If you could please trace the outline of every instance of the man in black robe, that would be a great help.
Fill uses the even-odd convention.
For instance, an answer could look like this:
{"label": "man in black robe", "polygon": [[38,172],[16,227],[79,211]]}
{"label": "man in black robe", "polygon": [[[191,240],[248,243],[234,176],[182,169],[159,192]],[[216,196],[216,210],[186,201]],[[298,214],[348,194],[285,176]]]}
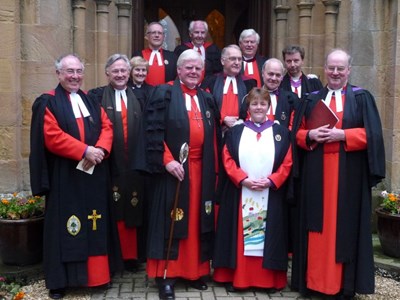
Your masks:
{"label": "man in black robe", "polygon": [[[297,145],[305,150],[304,162],[300,169],[294,171],[299,178],[302,189],[298,208],[299,218],[298,234],[299,238],[296,244],[293,258],[292,287],[304,294],[311,290],[335,296],[339,299],[352,299],[356,293],[367,294],[374,294],[374,267],[372,247],[370,218],[371,214],[371,188],[385,177],[385,156],[381,124],[374,98],[368,91],[351,85],[348,82],[351,66],[351,57],[344,50],[334,49],[326,57],[325,72],[329,86],[307,97],[305,113],[296,115],[294,123],[304,122],[297,133]],[[317,128],[306,128],[307,120],[312,113],[315,105],[319,100],[330,106],[339,119],[338,124],[331,129],[327,124]]]}
{"label": "man in black robe", "polygon": [[208,31],[208,24],[204,21],[200,20],[190,21],[189,28],[189,33],[190,41],[177,46],[173,52],[178,56],[184,51],[188,49],[193,49],[199,52],[202,56],[205,62],[204,76],[202,77],[207,77],[218,73],[222,71],[222,66],[220,61],[221,57],[221,52],[217,45],[213,43],[205,41],[207,37]]}
{"label": "man in black robe", "polygon": [[31,187],[33,195],[46,195],[46,205],[44,231],[44,253],[43,257],[46,286],[49,290],[50,298],[59,299],[64,296],[66,287],[103,285],[110,283],[110,274],[118,263],[118,250],[113,246],[117,244],[115,223],[112,219],[112,212],[110,208],[109,170],[106,158],[110,152],[113,138],[112,125],[104,111],[98,103],[84,94],[80,89],[83,80],[84,70],[83,64],[77,56],[71,54],[60,57],[56,62],[56,73],[60,82],[56,89],[43,94],[35,100],[32,109],[30,168]]}
{"label": "man in black robe", "polygon": [[[178,60],[178,79],[171,85],[161,85],[156,87],[146,106],[143,117],[144,130],[141,159],[137,162],[136,167],[151,174],[153,188],[150,192],[148,241],[147,248],[147,272],[149,277],[155,277],[159,290],[160,299],[174,299],[174,285],[177,277],[186,279],[191,287],[202,290],[207,289],[207,285],[199,278],[209,274],[210,261],[212,253],[214,234],[214,212],[216,173],[216,126],[218,126],[218,113],[213,96],[197,87],[205,64],[199,53],[190,49],[183,52]],[[188,157],[186,163],[181,163],[180,154],[183,143],[189,143]],[[174,216],[173,203],[178,194],[177,210]],[[171,218],[174,217],[174,230],[171,231]],[[180,189],[176,189],[180,180]],[[171,247],[168,245],[171,237]]]}
{"label": "man in black robe", "polygon": [[105,73],[109,82],[107,86],[99,87],[88,92],[88,95],[93,97],[102,105],[113,125],[113,130],[114,136],[112,150],[110,157],[111,184],[112,192],[109,196],[112,198],[113,208],[115,209],[123,260],[124,259],[125,270],[136,272],[138,267],[138,259],[144,260],[145,254],[145,239],[142,235],[142,228],[146,217],[143,210],[144,204],[143,178],[136,172],[132,170],[133,159],[136,155],[136,146],[139,142],[138,138],[139,128],[142,112],[141,104],[135,96],[132,89],[127,86],[130,72],[130,62],[126,55],[120,54],[113,54],[108,59],[105,66]]}
{"label": "man in black robe", "polygon": [[319,78],[315,75],[311,74],[307,75],[302,72],[302,67],[305,54],[304,48],[296,45],[291,45],[282,50],[283,59],[287,72],[284,77],[281,83],[281,88],[284,90],[291,91],[297,94],[298,98],[302,98],[310,93],[314,91],[319,91],[323,87],[321,82]]}

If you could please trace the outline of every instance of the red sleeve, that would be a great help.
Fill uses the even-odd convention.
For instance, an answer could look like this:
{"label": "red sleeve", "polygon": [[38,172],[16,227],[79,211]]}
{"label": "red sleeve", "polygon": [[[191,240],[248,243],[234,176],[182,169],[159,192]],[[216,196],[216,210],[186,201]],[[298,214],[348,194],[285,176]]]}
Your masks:
{"label": "red sleeve", "polygon": [[165,142],[164,143],[164,157],[163,155],[164,166],[171,162],[175,160],[170,150]]}
{"label": "red sleeve", "polygon": [[273,182],[276,188],[277,189],[281,187],[288,177],[290,173],[292,165],[292,149],[290,146],[285,157],[283,161],[279,167],[276,172],[272,173],[268,178]]}
{"label": "red sleeve", "polygon": [[367,141],[366,132],[365,128],[351,128],[349,129],[344,129],[345,135],[345,150],[350,152],[351,151],[358,151],[367,149]]}
{"label": "red sleeve", "polygon": [[308,131],[310,130],[305,129],[305,119],[303,118],[300,126],[298,132],[297,130],[296,139],[297,145],[302,148],[308,150],[313,150],[311,149],[310,148],[308,144],[307,146],[307,140],[306,142]]}
{"label": "red sleeve", "polygon": [[236,186],[239,187],[241,181],[248,177],[246,173],[239,167],[238,167],[236,163],[229,152],[225,144],[222,152],[222,156],[223,164],[227,173],[229,177]]}
{"label": "red sleeve", "polygon": [[85,150],[87,146],[86,144],[68,134],[61,129],[56,119],[47,107],[46,109],[44,119],[44,137],[46,148],[51,152],[57,155],[78,161],[82,159]]}

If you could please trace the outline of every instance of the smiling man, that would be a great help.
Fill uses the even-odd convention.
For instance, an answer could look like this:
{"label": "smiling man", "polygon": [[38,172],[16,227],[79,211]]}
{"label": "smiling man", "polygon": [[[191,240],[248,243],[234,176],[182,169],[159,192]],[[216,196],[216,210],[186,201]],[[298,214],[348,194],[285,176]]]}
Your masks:
{"label": "smiling man", "polygon": [[[178,59],[177,66],[178,78],[173,83],[156,87],[146,106],[144,113],[144,136],[142,145],[143,157],[137,167],[152,174],[153,188],[149,196],[150,203],[149,220],[147,273],[150,278],[155,278],[158,286],[160,299],[175,299],[174,285],[177,278],[182,278],[193,288],[203,290],[207,289],[207,284],[200,278],[209,275],[214,228],[214,211],[216,175],[216,150],[218,115],[213,96],[198,87],[204,65],[203,59],[197,51],[190,49],[183,52]],[[184,143],[188,143],[189,149],[187,163],[180,164],[180,149]],[[179,194],[178,205],[179,215],[173,216],[173,200]],[[164,279],[167,252],[170,253],[166,275]],[[171,236],[171,218],[175,218],[174,229]],[[167,247],[170,236],[173,240],[171,247]],[[179,180],[182,187],[175,193]]]}
{"label": "smiling man", "polygon": [[141,104],[135,96],[132,89],[127,86],[131,67],[129,60],[126,55],[116,53],[110,56],[107,61],[105,67],[105,74],[109,83],[107,86],[97,88],[89,91],[89,96],[93,96],[102,105],[113,124],[114,137],[112,151],[110,157],[111,182],[110,186],[113,208],[116,214],[121,251],[126,270],[131,271],[136,271],[138,267],[137,261],[140,256],[144,257],[144,253],[145,245],[138,243],[144,221],[143,218],[144,214],[143,210],[144,204],[143,178],[135,172],[131,170],[137,147],[139,128],[142,112]]}
{"label": "smiling man", "polygon": [[190,21],[189,28],[189,33],[190,41],[182,44],[176,47],[174,51],[177,56],[178,56],[184,51],[188,49],[193,49],[199,52],[205,62],[204,75],[203,77],[209,76],[218,73],[222,70],[222,66],[220,61],[221,53],[220,49],[213,43],[206,41],[208,33],[208,24],[204,21],[200,20]]}
{"label": "smiling man", "polygon": [[[324,70],[328,83],[326,87],[308,97],[307,105],[304,115],[295,116],[305,121],[296,134],[297,146],[304,150],[304,163],[299,178],[302,188],[298,210],[301,222],[299,226],[299,242],[295,244],[292,277],[292,286],[304,294],[311,290],[341,299],[353,299],[355,293],[366,294],[374,294],[374,266],[371,236],[371,189],[385,177],[385,156],[381,123],[375,100],[367,90],[351,85],[348,81],[351,70],[352,57],[342,49],[334,49],[327,54]],[[316,128],[308,128],[304,126],[318,101],[323,101],[338,118],[338,122],[332,129],[326,125]]]}

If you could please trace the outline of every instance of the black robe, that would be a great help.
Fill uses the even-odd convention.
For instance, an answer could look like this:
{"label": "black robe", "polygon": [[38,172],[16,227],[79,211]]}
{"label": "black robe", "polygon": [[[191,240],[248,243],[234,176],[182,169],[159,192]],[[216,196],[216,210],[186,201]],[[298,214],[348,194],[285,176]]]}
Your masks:
{"label": "black robe", "polygon": [[[339,153],[339,178],[337,218],[336,261],[343,264],[343,289],[346,296],[354,293],[369,294],[374,292],[374,266],[371,235],[371,188],[381,181],[385,176],[385,156],[381,123],[377,108],[373,96],[367,91],[347,84],[342,129],[355,128],[365,128],[367,137],[367,150],[347,152],[344,149],[344,143],[341,143]],[[299,167],[299,180],[302,187],[300,201],[298,206],[299,220],[298,242],[296,244],[293,258],[292,287],[298,290],[302,293],[306,293],[307,241],[309,231],[319,232],[322,230],[323,192],[322,184],[323,180],[323,146],[319,145],[312,151],[305,151],[303,165]],[[304,116],[306,120],[316,102],[326,98],[329,89],[325,88],[320,91],[309,95],[305,103]],[[303,116],[299,114],[294,119],[297,124]]]}
{"label": "black robe", "polygon": [[[309,78],[303,73],[302,72],[301,83],[301,95],[300,99],[315,91],[320,91],[323,87],[321,81],[317,78]],[[283,79],[280,85],[280,88],[287,91],[292,91],[291,86],[290,79],[290,75],[286,74]]]}
{"label": "black robe", "polygon": [[[142,154],[136,164],[136,168],[151,174],[152,186],[149,207],[150,214],[147,252],[148,258],[157,259],[165,259],[170,227],[171,214],[177,183],[177,179],[165,171],[163,160],[165,142],[175,159],[179,162],[179,152],[183,143],[188,142],[190,147],[189,134],[189,122],[185,102],[178,78],[173,85],[161,85],[157,86],[147,104],[143,117],[143,132]],[[210,215],[206,213],[205,205],[210,201],[215,202],[215,187],[216,177],[214,152],[215,148],[215,137],[216,127],[219,123],[218,114],[213,97],[209,93],[197,88],[197,95],[204,124],[204,133],[202,183],[201,205],[200,209],[201,215],[200,219],[201,261],[211,259],[214,233],[214,207]],[[170,259],[176,259],[179,255],[178,251],[179,241],[187,236],[188,228],[188,221],[187,218],[175,223]],[[180,186],[179,206],[186,213],[189,208],[189,201],[188,164],[184,164],[185,172],[185,177]]]}
{"label": "black robe", "polygon": [[121,113],[116,111],[114,94],[116,90],[110,85],[106,86],[93,89],[88,92],[88,96],[94,97],[103,107],[113,125],[114,136],[112,150],[110,156],[111,186],[112,190],[109,196],[112,200],[116,213],[117,220],[123,220],[127,227],[138,227],[142,225],[143,221],[143,203],[144,199],[143,194],[143,178],[136,172],[132,170],[133,158],[137,154],[136,150],[136,146],[139,142],[139,132],[142,114],[142,109],[131,88],[126,88],[128,110],[127,108],[128,129],[128,135],[127,139],[128,143],[127,149],[125,149]]}
{"label": "black robe", "polygon": [[128,87],[130,87],[133,91],[134,94],[139,102],[141,106],[142,111],[143,111],[146,104],[154,88],[155,87],[145,82],[144,81],[140,87],[139,87],[134,84],[131,78],[128,82]]}
{"label": "black robe", "polygon": [[[267,58],[258,54],[256,54],[256,55],[251,61],[255,60],[256,61],[259,74],[261,82],[260,81],[260,86],[264,85],[263,84],[262,73],[262,69],[264,64],[267,59]],[[242,63],[241,75],[242,74],[244,74],[244,63]],[[244,57],[243,60],[244,62]]]}
{"label": "black robe", "polygon": [[[237,249],[237,237],[239,233],[237,232],[239,207],[241,192],[227,176],[225,175],[220,202],[216,232],[215,246],[213,258],[213,268],[224,267],[233,269],[236,267]],[[266,224],[263,259],[263,267],[269,269],[286,271],[288,262],[287,236],[288,219],[286,197],[286,183],[278,189],[271,188],[269,192],[268,213]],[[282,163],[287,153],[290,146],[290,133],[288,129],[278,124],[273,124],[273,130],[275,149],[275,155],[273,169],[274,173]],[[239,159],[239,145],[244,126],[244,123],[233,127],[227,131],[225,140],[227,148],[238,166],[240,166]]]}
{"label": "black robe", "polygon": [[[35,100],[32,108],[30,170],[31,186],[33,195],[46,195],[46,205],[44,229],[44,251],[43,258],[47,289],[63,288],[69,286],[87,286],[87,256],[108,255],[111,270],[120,267],[120,253],[116,244],[120,242],[116,236],[116,229],[111,210],[109,198],[110,190],[110,178],[107,159],[96,166],[92,176],[76,169],[78,161],[55,155],[47,150],[44,143],[44,121],[45,109],[48,108],[57,120],[61,129],[76,138],[80,138],[79,131],[73,111],[65,90],[59,84],[55,91],[55,96],[48,94],[43,94]],[[90,117],[84,118],[85,143],[94,146],[99,138],[101,131],[101,112],[100,105],[92,99],[87,97],[83,92],[78,92],[90,113]],[[67,220],[73,215],[77,216],[81,223],[81,228],[78,234],[74,236],[67,231]],[[92,222],[87,216],[92,214],[92,210],[96,210],[97,214],[101,214],[101,219],[97,220],[97,231],[92,230]]]}

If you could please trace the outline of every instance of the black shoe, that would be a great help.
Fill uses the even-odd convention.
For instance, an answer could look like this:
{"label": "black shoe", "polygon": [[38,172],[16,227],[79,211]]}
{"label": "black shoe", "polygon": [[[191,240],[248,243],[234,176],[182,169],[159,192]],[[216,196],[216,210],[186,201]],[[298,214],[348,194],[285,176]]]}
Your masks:
{"label": "black shoe", "polygon": [[174,286],[169,284],[164,284],[166,285],[159,285],[159,298],[162,300],[174,300],[175,298],[174,290]]}
{"label": "black shoe", "polygon": [[193,288],[199,290],[207,290],[208,288],[207,284],[201,279],[196,279],[198,280],[190,280],[188,281],[188,285]]}
{"label": "black shoe", "polygon": [[65,294],[65,290],[63,289],[50,289],[49,292],[49,297],[53,299],[61,299],[63,298]]}
{"label": "black shoe", "polygon": [[226,283],[225,286],[226,291],[229,293],[233,293],[237,291],[233,286],[232,283]]}

